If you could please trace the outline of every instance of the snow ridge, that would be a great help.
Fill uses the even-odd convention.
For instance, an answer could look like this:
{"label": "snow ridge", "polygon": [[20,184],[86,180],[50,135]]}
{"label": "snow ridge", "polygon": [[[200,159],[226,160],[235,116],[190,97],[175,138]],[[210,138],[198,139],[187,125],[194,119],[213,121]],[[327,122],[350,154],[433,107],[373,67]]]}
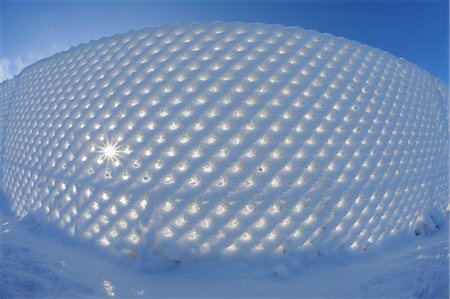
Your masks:
{"label": "snow ridge", "polygon": [[346,39],[294,27],[219,22],[215,23],[166,26],[121,34],[80,45],[29,66],[22,73],[0,85],[0,187],[8,197],[11,210],[20,218],[29,215],[53,224],[70,235],[128,255],[134,259],[156,254],[180,260],[187,255],[280,254],[311,250],[319,252],[350,249],[365,251],[389,236],[408,230],[413,231],[418,218],[427,210],[445,211],[448,200],[448,89],[438,80],[416,66],[385,52]]}

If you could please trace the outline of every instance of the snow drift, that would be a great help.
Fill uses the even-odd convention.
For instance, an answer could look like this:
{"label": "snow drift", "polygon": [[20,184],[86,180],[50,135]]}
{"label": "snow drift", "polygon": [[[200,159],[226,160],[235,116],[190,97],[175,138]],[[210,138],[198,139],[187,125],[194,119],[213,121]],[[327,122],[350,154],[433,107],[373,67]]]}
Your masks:
{"label": "snow drift", "polygon": [[385,52],[346,39],[294,27],[233,23],[213,23],[159,27],[112,36],[75,47],[29,66],[17,76],[0,84],[0,146],[1,188],[8,198],[8,206],[19,217],[31,216],[54,225],[69,235],[136,258],[156,254],[178,259],[188,256],[265,254],[274,255],[310,250],[321,252],[348,249],[366,251],[387,237],[403,231],[413,232],[427,210],[445,211],[448,200],[448,91],[444,84],[416,66]]}

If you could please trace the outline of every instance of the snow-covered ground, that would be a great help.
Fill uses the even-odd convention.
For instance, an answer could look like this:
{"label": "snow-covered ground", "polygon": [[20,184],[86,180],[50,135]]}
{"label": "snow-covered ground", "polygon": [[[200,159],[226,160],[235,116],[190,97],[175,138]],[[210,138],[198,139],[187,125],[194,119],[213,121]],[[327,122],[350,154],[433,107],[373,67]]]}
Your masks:
{"label": "snow-covered ground", "polygon": [[90,298],[113,296],[121,298],[136,297],[148,298],[163,297],[187,297],[191,298],[208,297],[269,297],[273,298],[302,297],[402,297],[447,298],[449,293],[448,250],[448,225],[431,234],[405,237],[371,252],[360,255],[304,257],[300,260],[242,260],[236,259],[208,261],[185,261],[178,265],[161,262],[154,265],[152,269],[137,269],[132,262],[106,257],[88,247],[84,247],[58,237],[46,228],[27,220],[20,221],[2,211],[1,220],[1,269],[0,298],[43,297],[69,297],[76,296]]}

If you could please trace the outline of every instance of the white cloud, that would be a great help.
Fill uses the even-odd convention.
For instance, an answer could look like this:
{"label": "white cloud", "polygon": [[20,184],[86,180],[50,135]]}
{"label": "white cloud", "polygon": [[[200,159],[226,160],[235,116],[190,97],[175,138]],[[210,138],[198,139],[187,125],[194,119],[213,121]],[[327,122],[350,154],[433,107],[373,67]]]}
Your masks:
{"label": "white cloud", "polygon": [[14,57],[10,56],[6,56],[0,57],[0,82],[1,82],[7,79],[11,79],[13,76],[17,75],[26,67],[32,64],[41,59],[52,56],[57,52],[61,51],[67,47],[62,46],[55,43],[51,43],[46,51],[40,52],[32,51],[28,51],[25,53],[21,53]]}
{"label": "white cloud", "polygon": [[7,58],[0,58],[0,82],[4,81],[4,80],[12,78],[11,67],[11,63],[9,59]]}
{"label": "white cloud", "polygon": [[25,61],[20,57],[17,57],[13,59],[11,59],[7,57],[1,57],[0,60],[0,82],[1,82],[7,79],[11,79],[14,76],[20,73],[24,67],[25,67],[36,61],[37,59],[33,57]]}

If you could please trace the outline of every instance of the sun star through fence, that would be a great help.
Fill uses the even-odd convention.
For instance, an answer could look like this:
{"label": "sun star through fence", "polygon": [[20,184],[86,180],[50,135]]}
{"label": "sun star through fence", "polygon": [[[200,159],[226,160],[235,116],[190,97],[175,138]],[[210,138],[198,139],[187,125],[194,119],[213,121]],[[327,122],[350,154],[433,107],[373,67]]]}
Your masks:
{"label": "sun star through fence", "polygon": [[86,43],[37,62],[0,86],[0,145],[1,187],[9,199],[9,206],[20,217],[31,215],[54,225],[71,236],[93,242],[117,252],[159,254],[177,258],[187,255],[232,254],[282,254],[306,250],[322,252],[348,248],[365,251],[389,236],[411,228],[422,211],[430,208],[445,209],[448,201],[448,91],[444,84],[416,66],[385,52],[346,39],[294,27],[233,23],[213,23],[166,26],[121,34]]}

